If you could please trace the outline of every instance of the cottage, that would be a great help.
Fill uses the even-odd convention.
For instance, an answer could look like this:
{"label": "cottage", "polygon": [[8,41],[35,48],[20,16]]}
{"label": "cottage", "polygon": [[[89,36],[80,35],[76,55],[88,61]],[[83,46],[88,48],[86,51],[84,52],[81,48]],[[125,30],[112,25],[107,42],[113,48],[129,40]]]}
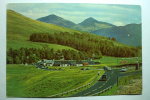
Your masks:
{"label": "cottage", "polygon": [[83,62],[81,61],[77,61],[76,64],[76,66],[83,66]]}
{"label": "cottage", "polygon": [[43,59],[43,60],[36,62],[40,65],[45,66],[53,66],[54,62],[54,60],[47,60]]}
{"label": "cottage", "polygon": [[59,65],[63,67],[70,66],[69,61],[63,60],[65,61],[61,61],[61,65]]}

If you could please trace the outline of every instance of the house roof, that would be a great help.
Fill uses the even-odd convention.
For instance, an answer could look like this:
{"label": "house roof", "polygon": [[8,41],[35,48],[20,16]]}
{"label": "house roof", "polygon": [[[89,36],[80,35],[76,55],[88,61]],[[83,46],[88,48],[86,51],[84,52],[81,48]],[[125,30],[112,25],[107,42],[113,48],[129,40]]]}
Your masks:
{"label": "house roof", "polygon": [[54,61],[52,60],[45,60],[42,62],[47,63],[54,63]]}

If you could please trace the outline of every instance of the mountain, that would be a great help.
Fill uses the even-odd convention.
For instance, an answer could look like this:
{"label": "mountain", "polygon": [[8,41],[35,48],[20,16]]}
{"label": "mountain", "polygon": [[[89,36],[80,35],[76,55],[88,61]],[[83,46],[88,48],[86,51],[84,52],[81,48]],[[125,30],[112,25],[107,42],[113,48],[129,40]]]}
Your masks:
{"label": "mountain", "polygon": [[99,29],[108,28],[115,26],[116,25],[114,25],[104,22],[99,21],[91,17],[88,18],[84,20],[84,21],[73,27],[72,28],[77,30],[91,32]]}
{"label": "mountain", "polygon": [[[96,26],[96,24],[100,24],[105,25],[108,27],[110,27],[114,26],[114,25],[104,22],[99,21],[91,17],[88,18],[83,21],[84,22],[79,23],[79,25],[84,26],[94,26],[92,25]],[[100,26],[100,28],[101,28],[101,27]]]}
{"label": "mountain", "polygon": [[69,28],[75,26],[73,25],[77,25],[76,24],[68,20],[62,18],[53,14],[51,15],[50,15],[43,17],[37,19],[37,20],[48,23],[57,25]]}
{"label": "mountain", "polygon": [[95,19],[91,17],[90,17],[86,19],[80,23],[79,24],[79,25],[84,26],[92,26],[96,23],[98,23],[100,22]]}
{"label": "mountain", "polygon": [[99,29],[108,28],[115,26],[115,25],[110,24],[105,22],[98,21],[95,19],[91,17],[90,17],[86,19],[82,22],[78,24],[76,24],[70,21],[60,17],[56,15],[52,14],[53,15],[50,15],[36,19],[39,21],[42,21],[43,22],[57,25],[73,29],[81,31],[89,32],[94,31]]}
{"label": "mountain", "polygon": [[122,43],[133,46],[139,46],[143,45],[141,43],[141,37],[142,39],[141,34],[141,24],[129,24],[125,26],[119,26],[108,28],[96,30],[97,31],[92,31],[92,33],[94,33],[98,35],[109,37],[113,38],[112,37],[116,38],[116,40]]}

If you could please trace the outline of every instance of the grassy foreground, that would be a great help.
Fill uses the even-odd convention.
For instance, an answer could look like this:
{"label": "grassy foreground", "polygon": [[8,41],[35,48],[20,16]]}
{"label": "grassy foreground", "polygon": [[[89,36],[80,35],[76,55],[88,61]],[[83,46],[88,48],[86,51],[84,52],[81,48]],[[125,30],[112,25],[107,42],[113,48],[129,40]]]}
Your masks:
{"label": "grassy foreground", "polygon": [[[77,67],[75,68],[70,69],[70,67],[63,68],[63,70],[55,71],[49,71],[38,69],[32,66],[18,65],[7,65],[7,96],[10,97],[47,97],[55,94],[64,92],[78,87],[86,84],[93,80],[97,75],[97,70],[80,70],[80,66],[78,69]],[[105,73],[102,70],[101,74]]]}

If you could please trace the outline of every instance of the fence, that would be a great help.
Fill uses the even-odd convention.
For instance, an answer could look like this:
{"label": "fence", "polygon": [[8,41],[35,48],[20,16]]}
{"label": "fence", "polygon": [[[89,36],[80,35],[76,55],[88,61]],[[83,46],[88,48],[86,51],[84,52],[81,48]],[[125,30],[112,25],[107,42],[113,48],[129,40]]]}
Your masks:
{"label": "fence", "polygon": [[85,85],[79,87],[68,91],[56,94],[49,96],[50,97],[60,97],[64,95],[69,94],[69,93],[77,91],[85,87],[87,87],[91,85],[92,85],[92,83],[96,80],[98,76],[96,76],[93,80]]}

